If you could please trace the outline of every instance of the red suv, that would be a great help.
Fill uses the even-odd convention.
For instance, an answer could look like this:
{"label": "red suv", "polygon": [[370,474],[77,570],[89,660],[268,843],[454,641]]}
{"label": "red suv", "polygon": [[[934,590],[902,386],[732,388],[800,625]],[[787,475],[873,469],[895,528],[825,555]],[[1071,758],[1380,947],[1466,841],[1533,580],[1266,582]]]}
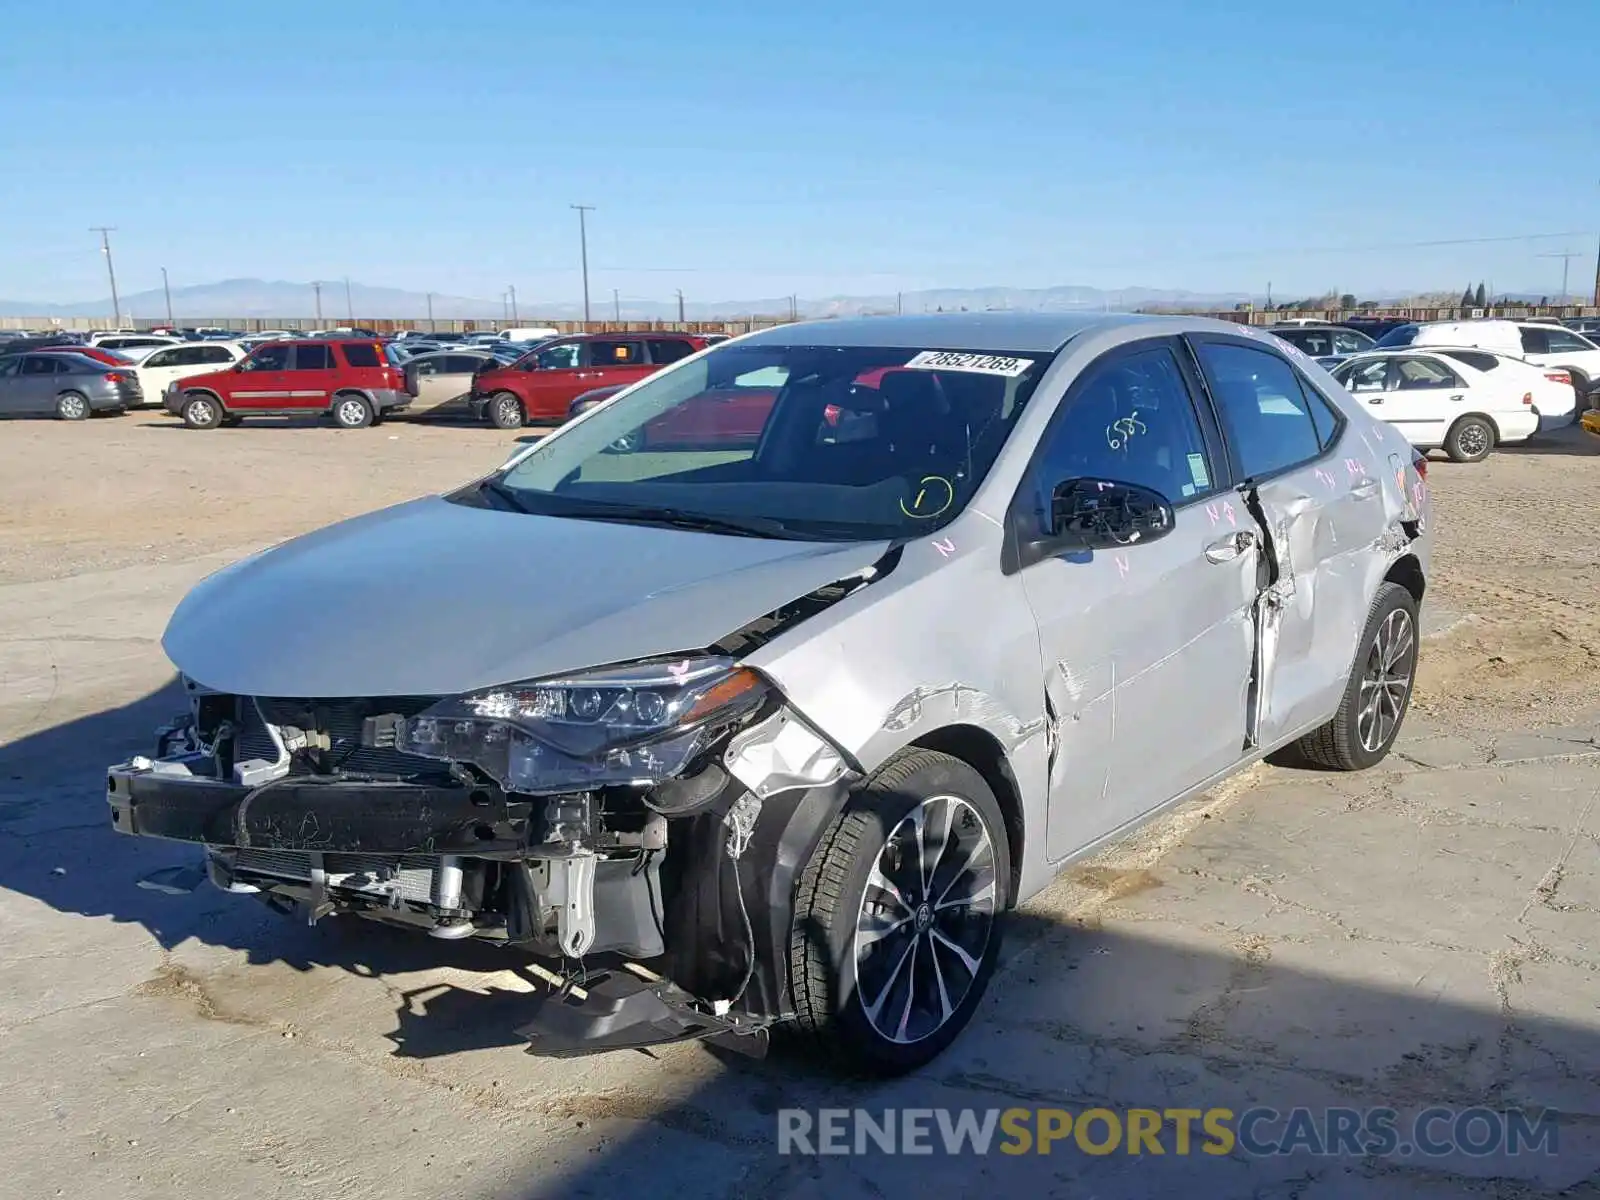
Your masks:
{"label": "red suv", "polygon": [[206,429],[239,424],[245,416],[325,414],[341,429],[367,426],[411,403],[402,371],[391,363],[381,342],[363,339],[309,339],[264,343],[229,369],[186,377],[171,384],[162,399],[165,407],[191,428]]}
{"label": "red suv", "polygon": [[625,333],[578,335],[545,342],[513,363],[485,370],[474,377],[469,403],[474,416],[504,430],[528,424],[558,424],[568,419],[574,399],[593,389],[636,382],[658,369],[706,348],[704,338],[683,334]]}

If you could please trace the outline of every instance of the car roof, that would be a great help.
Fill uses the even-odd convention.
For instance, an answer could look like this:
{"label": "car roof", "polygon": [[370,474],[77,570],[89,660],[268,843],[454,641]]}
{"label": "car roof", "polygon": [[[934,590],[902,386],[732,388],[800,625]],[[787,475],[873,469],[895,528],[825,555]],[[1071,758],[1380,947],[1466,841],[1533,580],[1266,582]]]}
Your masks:
{"label": "car roof", "polygon": [[915,349],[940,348],[998,352],[1009,351],[1054,352],[1077,335],[1126,327],[1150,326],[1150,332],[1223,332],[1239,330],[1237,323],[1198,317],[1111,313],[983,312],[844,318],[784,325],[746,335],[739,344],[853,346]]}

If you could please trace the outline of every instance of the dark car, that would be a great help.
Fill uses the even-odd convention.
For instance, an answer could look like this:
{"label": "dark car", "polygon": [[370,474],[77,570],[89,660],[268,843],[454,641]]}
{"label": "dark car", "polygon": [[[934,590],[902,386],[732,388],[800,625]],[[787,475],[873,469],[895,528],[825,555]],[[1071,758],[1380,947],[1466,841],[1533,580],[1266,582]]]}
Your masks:
{"label": "dark car", "polygon": [[137,377],[131,369],[116,369],[81,355],[62,353],[28,353],[0,358],[0,416],[55,416],[64,420],[82,420],[97,412],[121,413],[143,402]]}
{"label": "dark car", "polygon": [[1408,319],[1392,317],[1353,317],[1335,324],[1362,333],[1373,339],[1380,339],[1394,328],[1411,323]]}
{"label": "dark car", "polygon": [[236,425],[246,416],[326,415],[341,428],[357,428],[373,424],[389,413],[402,410],[411,403],[403,371],[391,362],[381,342],[365,339],[323,338],[274,341],[258,345],[249,355],[228,369],[181,379],[171,384],[162,400],[166,408],[192,428],[203,429]]}
{"label": "dark car", "polygon": [[1294,346],[1312,358],[1337,358],[1372,348],[1375,340],[1363,332],[1340,326],[1290,325],[1265,326],[1267,332]]}
{"label": "dark car", "polygon": [[518,428],[525,424],[557,424],[567,419],[571,405],[579,395],[600,387],[631,384],[706,347],[704,340],[694,335],[676,334],[625,333],[580,335],[557,338],[543,343],[510,364],[476,375],[468,403],[474,416],[502,429]]}

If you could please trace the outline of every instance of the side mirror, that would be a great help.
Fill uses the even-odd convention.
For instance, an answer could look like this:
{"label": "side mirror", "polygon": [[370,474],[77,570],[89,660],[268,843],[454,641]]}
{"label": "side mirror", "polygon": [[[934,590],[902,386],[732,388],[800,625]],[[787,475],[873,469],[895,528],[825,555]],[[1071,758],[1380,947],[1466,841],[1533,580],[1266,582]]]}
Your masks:
{"label": "side mirror", "polygon": [[1168,499],[1153,489],[1126,482],[1096,479],[1071,479],[1058,484],[1052,492],[1051,531],[1054,536],[1074,539],[1091,549],[1126,547],[1154,540],[1173,531],[1176,516]]}

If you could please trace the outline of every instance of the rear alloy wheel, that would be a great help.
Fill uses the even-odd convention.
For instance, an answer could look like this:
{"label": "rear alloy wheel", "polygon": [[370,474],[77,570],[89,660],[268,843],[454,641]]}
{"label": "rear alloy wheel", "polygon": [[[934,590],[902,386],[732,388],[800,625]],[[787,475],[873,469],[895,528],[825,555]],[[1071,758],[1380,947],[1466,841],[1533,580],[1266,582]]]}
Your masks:
{"label": "rear alloy wheel", "polygon": [[70,421],[80,421],[87,418],[91,411],[88,401],[80,392],[68,391],[58,395],[56,406],[56,414],[59,419]]}
{"label": "rear alloy wheel", "polygon": [[505,391],[496,393],[490,398],[487,408],[487,416],[490,424],[497,429],[505,430],[521,428],[525,425],[525,411],[521,401],[515,394]]}
{"label": "rear alloy wheel", "polygon": [[374,423],[376,413],[371,403],[365,397],[355,394],[346,394],[335,397],[332,413],[333,420],[336,426],[343,429],[353,429],[365,427]]}
{"label": "rear alloy wheel", "polygon": [[217,401],[206,395],[195,395],[186,400],[182,409],[182,417],[186,426],[192,429],[212,429],[221,424],[224,418],[224,413]]}
{"label": "rear alloy wheel", "polygon": [[1416,601],[1404,587],[1388,582],[1381,584],[1370,609],[1360,648],[1339,709],[1332,721],[1300,739],[1293,749],[1311,765],[1343,771],[1367,769],[1386,757],[1403,723],[1413,690],[1419,651]]}
{"label": "rear alloy wheel", "polygon": [[1451,460],[1460,463],[1476,462],[1486,458],[1493,449],[1496,441],[1495,429],[1487,419],[1481,416],[1469,415],[1459,419],[1449,428],[1443,447]]}
{"label": "rear alloy wheel", "polygon": [[988,783],[966,762],[934,751],[914,750],[897,757],[854,796],[823,837],[797,888],[791,947],[791,971],[796,1009],[794,1031],[814,1037],[825,1054],[848,1068],[878,1074],[900,1074],[928,1063],[953,1042],[975,1013],[997,961],[1010,878],[1009,844],[1003,817]]}

